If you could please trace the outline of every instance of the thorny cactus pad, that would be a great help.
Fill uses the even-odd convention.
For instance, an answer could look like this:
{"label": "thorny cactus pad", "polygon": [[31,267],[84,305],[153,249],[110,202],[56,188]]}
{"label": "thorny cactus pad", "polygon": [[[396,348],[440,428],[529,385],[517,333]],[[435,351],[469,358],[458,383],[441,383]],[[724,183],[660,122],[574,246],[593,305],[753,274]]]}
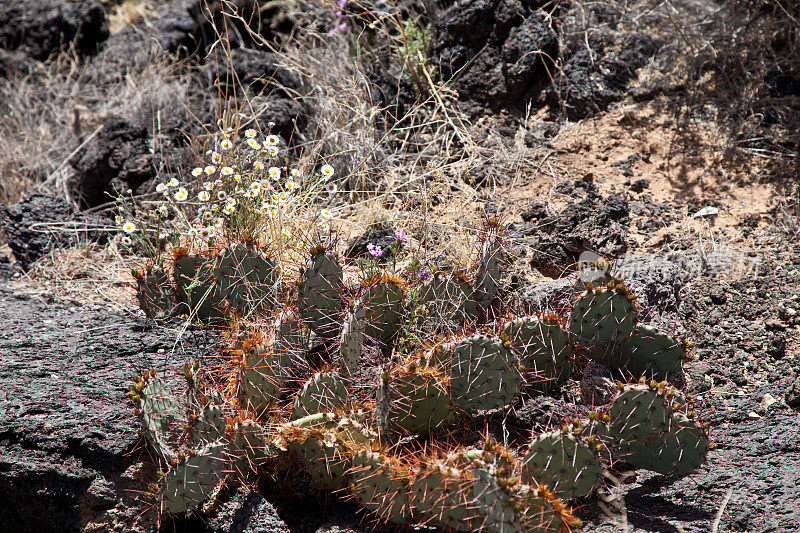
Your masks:
{"label": "thorny cactus pad", "polygon": [[178,312],[177,306],[178,302],[176,290],[170,281],[168,276],[164,271],[159,268],[148,269],[144,274],[134,273],[137,283],[137,298],[141,308],[145,313],[147,317],[154,318],[163,318],[174,315]]}
{"label": "thorny cactus pad", "polygon": [[446,374],[433,367],[425,366],[425,362],[412,357],[409,361],[400,366],[385,368],[379,378],[377,392],[377,415],[383,430],[399,430],[409,433],[426,433],[439,427],[451,420],[454,412],[450,397],[450,388]]}
{"label": "thorny cactus pad", "polygon": [[335,337],[340,328],[342,304],[343,283],[343,270],[332,253],[317,249],[313,252],[301,274],[298,284],[298,307],[300,314],[314,332],[321,337],[330,338]]}
{"label": "thorny cactus pad", "polygon": [[219,321],[225,317],[224,297],[219,290],[214,274],[214,263],[204,256],[196,255],[181,255],[175,259],[173,275],[177,289],[179,300],[186,308],[186,312],[201,322],[210,322]]}
{"label": "thorny cactus pad", "polygon": [[523,480],[528,483],[537,482],[544,483],[561,497],[570,499],[589,495],[599,483],[603,468],[592,442],[586,443],[581,436],[580,426],[573,426],[557,431],[541,434],[534,438],[523,460]]}
{"label": "thorny cactus pad", "polygon": [[299,419],[313,414],[333,411],[344,408],[347,402],[348,392],[342,379],[336,372],[319,372],[310,378],[296,396],[292,413],[292,419]]}
{"label": "thorny cactus pad", "polygon": [[202,449],[183,458],[167,475],[160,495],[161,509],[172,513],[180,513],[196,507],[206,499],[228,469],[229,462],[226,453],[226,445],[222,442],[216,442],[207,445]]}
{"label": "thorny cactus pad", "polygon": [[602,363],[631,335],[637,320],[637,310],[626,286],[612,280],[606,287],[589,289],[575,302],[570,319],[570,330],[576,337],[576,342],[587,350],[588,356]]}
{"label": "thorny cactus pad", "polygon": [[507,342],[511,350],[519,359],[526,389],[531,392],[548,393],[556,390],[565,383],[571,370],[574,351],[570,336],[557,319],[544,317],[545,318],[522,318],[506,323],[501,330],[501,338]]}
{"label": "thorny cactus pad", "polygon": [[215,270],[215,274],[220,292],[227,300],[233,308],[246,317],[257,311],[261,311],[274,303],[275,286],[279,277],[276,264],[257,249],[241,243],[235,243],[223,251],[218,258]]}

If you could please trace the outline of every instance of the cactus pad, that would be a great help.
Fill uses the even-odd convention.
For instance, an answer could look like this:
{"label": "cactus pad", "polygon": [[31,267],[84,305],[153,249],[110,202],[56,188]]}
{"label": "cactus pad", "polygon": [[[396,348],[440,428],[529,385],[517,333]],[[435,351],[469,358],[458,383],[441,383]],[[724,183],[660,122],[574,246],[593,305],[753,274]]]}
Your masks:
{"label": "cactus pad", "polygon": [[624,286],[616,285],[612,280],[613,288],[608,287],[600,289],[587,290],[575,303],[572,312],[570,323],[570,330],[575,336],[578,343],[586,348],[590,357],[602,363],[632,334],[637,318],[637,314],[634,303]]}
{"label": "cactus pad", "polygon": [[366,320],[367,311],[360,300],[355,300],[349,307],[346,313],[341,333],[340,342],[341,370],[346,375],[352,375],[356,370],[360,364],[365,340]]}
{"label": "cactus pad", "polygon": [[523,318],[504,324],[500,338],[507,339],[511,350],[519,359],[525,384],[527,390],[546,394],[554,391],[564,384],[569,376],[574,355],[574,349],[570,341],[569,333],[554,319]]}
{"label": "cactus pad", "polygon": [[340,316],[342,308],[343,276],[343,270],[332,254],[323,251],[319,251],[312,255],[302,272],[299,282],[298,299],[298,307],[300,314],[314,332],[318,335],[325,338],[333,338],[339,330]]}
{"label": "cactus pad", "polygon": [[195,454],[191,454],[170,471],[165,478],[161,493],[161,510],[172,513],[181,513],[197,506],[204,501],[218,483],[227,468],[226,444],[219,442],[215,442],[206,446]]}
{"label": "cactus pad", "polygon": [[453,413],[446,376],[434,368],[423,366],[413,360],[405,365],[384,370],[379,379],[377,395],[377,412],[379,421],[384,429],[393,429],[413,433],[426,433],[443,425],[452,418]]}
{"label": "cactus pad", "polygon": [[177,294],[167,275],[163,270],[156,268],[136,278],[137,284],[137,298],[141,308],[145,313],[147,317],[154,318],[162,318],[171,316],[177,312]]}
{"label": "cactus pad", "polygon": [[234,308],[246,317],[257,311],[261,311],[274,303],[275,293],[275,286],[278,280],[278,269],[274,262],[256,249],[241,243],[234,243],[218,257],[215,269],[215,275],[220,292]]}
{"label": "cactus pad", "polygon": [[343,381],[336,372],[322,372],[314,375],[307,381],[295,399],[291,419],[299,419],[311,414],[329,412],[343,408],[347,402],[348,391]]}
{"label": "cactus pad", "polygon": [[598,484],[603,470],[598,456],[586,444],[582,438],[573,435],[571,427],[566,431],[555,431],[542,434],[534,438],[523,460],[522,469],[522,478],[525,483],[535,486],[539,483],[544,483],[560,496],[569,499],[587,496]]}
{"label": "cactus pad", "polygon": [[633,333],[619,349],[619,359],[616,366],[632,373],[635,378],[643,377],[661,380],[671,379],[680,374],[682,370],[682,363],[687,357],[684,344],[673,337],[662,333],[650,326],[638,324]]}
{"label": "cactus pad", "polygon": [[214,264],[205,257],[197,255],[182,255],[175,260],[173,277],[177,288],[178,298],[185,307],[184,311],[202,322],[215,322],[225,318],[224,297],[220,292],[214,278]]}

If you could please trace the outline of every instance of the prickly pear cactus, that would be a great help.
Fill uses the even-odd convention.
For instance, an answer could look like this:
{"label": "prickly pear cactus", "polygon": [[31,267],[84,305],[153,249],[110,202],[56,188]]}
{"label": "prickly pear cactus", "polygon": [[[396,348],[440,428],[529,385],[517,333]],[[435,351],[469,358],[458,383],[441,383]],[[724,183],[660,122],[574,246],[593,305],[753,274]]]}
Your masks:
{"label": "prickly pear cactus", "polygon": [[602,363],[614,353],[616,349],[624,343],[632,333],[637,320],[637,314],[634,302],[625,286],[612,280],[608,285],[602,288],[589,289],[574,303],[569,326],[579,345],[586,348],[588,356]]}
{"label": "prickly pear cactus", "polygon": [[474,335],[434,351],[432,355],[433,360],[449,368],[451,393],[452,402],[457,409],[470,413],[509,406],[520,390],[522,379],[519,369],[520,364],[518,359],[503,343],[500,338],[486,335]]}
{"label": "prickly pear cactus", "polygon": [[614,456],[638,467],[664,474],[685,474],[699,467],[705,460],[709,445],[709,440],[703,427],[686,416],[686,403],[682,396],[666,384],[653,381],[648,385],[632,385],[622,386],[610,409],[609,435],[616,443],[613,450]]}
{"label": "prickly pear cactus", "polygon": [[507,342],[511,350],[519,359],[526,391],[546,394],[556,390],[565,383],[571,370],[574,352],[569,333],[563,328],[557,317],[547,317],[537,318],[530,317],[516,319],[505,324],[501,331],[501,339]]}
{"label": "prickly pear cactus", "polygon": [[582,426],[570,426],[561,430],[541,434],[534,438],[522,462],[522,481],[533,486],[543,482],[560,497],[567,499],[583,497],[589,495],[599,483],[603,469],[600,458],[593,447],[585,442],[581,434]]}
{"label": "prickly pear cactus", "polygon": [[232,460],[233,471],[244,478],[249,472],[258,472],[260,468],[276,455],[275,450],[267,444],[267,433],[263,426],[252,420],[243,420],[230,423],[226,429],[229,442],[228,453]]}
{"label": "prickly pear cactus", "polygon": [[643,377],[660,381],[677,378],[681,373],[683,361],[687,359],[686,347],[684,343],[674,337],[662,333],[650,326],[638,324],[632,335],[619,347],[615,363],[615,367],[628,371],[636,378]]}
{"label": "prickly pear cactus", "polygon": [[260,418],[278,401],[286,379],[293,371],[292,365],[294,361],[291,353],[281,349],[277,349],[274,338],[259,342],[246,342],[242,348],[243,353],[236,384],[240,405]]}
{"label": "prickly pear cactus", "polygon": [[292,414],[292,419],[299,419],[312,414],[327,412],[331,412],[337,409],[341,409],[347,404],[348,392],[343,379],[335,372],[320,372],[311,377],[305,384],[295,399]]}
{"label": "prickly pear cactus", "polygon": [[367,339],[380,343],[390,343],[399,328],[403,312],[405,292],[402,280],[393,276],[382,275],[365,283],[364,295],[362,299],[367,315],[365,319],[366,324],[365,335]]}
{"label": "prickly pear cactus", "polygon": [[222,252],[216,261],[215,275],[220,293],[225,297],[232,307],[238,310],[243,316],[247,317],[274,304],[275,298],[275,287],[279,276],[276,264],[258,250],[243,243],[234,243]]}
{"label": "prickly pear cactus", "polygon": [[134,275],[137,282],[137,298],[141,308],[145,313],[147,317],[154,318],[165,318],[173,315],[179,310],[177,309],[178,303],[177,294],[167,274],[159,268],[148,269],[144,274],[135,273]]}
{"label": "prickly pear cactus", "polygon": [[222,409],[219,405],[209,403],[201,411],[193,422],[190,416],[190,433],[194,442],[205,444],[218,440],[224,436],[227,423],[227,418]]}
{"label": "prickly pear cactus", "polygon": [[410,480],[410,474],[407,469],[402,467],[397,460],[368,450],[363,450],[356,453],[352,460],[352,467],[348,474],[350,479],[348,491],[363,507],[376,513],[388,522],[399,523],[405,523],[409,513],[406,508],[406,488]]}
{"label": "prickly pear cactus", "polygon": [[220,480],[229,465],[225,452],[226,444],[222,442],[213,442],[195,453],[191,452],[180,458],[178,463],[167,475],[164,480],[160,495],[161,510],[172,513],[181,513],[198,506],[205,500]]}
{"label": "prickly pear cactus", "polygon": [[447,375],[434,367],[426,366],[424,360],[420,361],[412,357],[410,361],[398,366],[385,368],[379,379],[377,393],[377,413],[381,426],[385,430],[397,430],[409,433],[427,433],[452,420],[454,414],[450,396]]}
{"label": "prickly pear cactus", "polygon": [[421,289],[419,297],[420,303],[428,308],[430,318],[435,326],[441,329],[450,330],[472,320],[478,316],[478,309],[474,299],[474,292],[469,282],[459,276],[436,273]]}
{"label": "prickly pear cactus", "polygon": [[177,440],[176,431],[186,423],[182,404],[171,392],[164,381],[155,375],[155,371],[150,371],[137,381],[133,386],[129,394],[139,406],[142,427],[146,437],[161,458],[168,461],[174,458],[177,454],[176,448]]}
{"label": "prickly pear cactus", "polygon": [[499,296],[499,285],[502,274],[503,248],[500,240],[497,235],[491,235],[486,238],[483,246],[475,278],[473,285],[474,289],[474,297],[477,304],[485,311]]}
{"label": "prickly pear cactus", "polygon": [[322,248],[312,249],[312,254],[302,272],[299,280],[298,299],[298,309],[302,317],[313,331],[318,335],[325,338],[335,338],[341,323],[343,283],[343,270],[331,252],[327,252]]}
{"label": "prickly pear cactus", "polygon": [[176,286],[179,300],[185,307],[184,312],[202,322],[219,322],[225,318],[225,300],[217,285],[214,274],[214,264],[205,257],[197,255],[181,255],[175,259],[173,276]]}
{"label": "prickly pear cactus", "polygon": [[350,303],[346,312],[340,339],[340,345],[341,369],[344,375],[352,375],[356,370],[360,364],[365,341],[365,331],[367,327],[366,320],[367,312],[361,300],[356,300]]}

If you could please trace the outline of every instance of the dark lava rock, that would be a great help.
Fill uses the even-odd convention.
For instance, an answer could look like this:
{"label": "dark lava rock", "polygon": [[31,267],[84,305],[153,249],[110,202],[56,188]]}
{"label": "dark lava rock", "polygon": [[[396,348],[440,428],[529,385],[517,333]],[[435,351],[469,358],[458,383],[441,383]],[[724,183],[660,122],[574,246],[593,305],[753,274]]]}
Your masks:
{"label": "dark lava rock", "polygon": [[217,513],[215,517],[209,520],[208,527],[209,533],[289,533],[290,529],[279,516],[275,509],[261,494],[251,491],[239,491],[231,500],[225,503]]}
{"label": "dark lava rock", "polygon": [[628,235],[629,215],[627,199],[617,193],[604,198],[598,193],[595,184],[579,181],[574,184],[584,190],[575,193],[582,198],[570,204],[558,214],[541,218],[535,222],[513,223],[509,225],[509,237],[514,240],[523,241],[531,247],[531,266],[552,277],[560,277],[563,268],[577,261],[582,252],[592,251],[611,259],[619,256],[627,250],[626,240]]}
{"label": "dark lava rock", "polygon": [[645,189],[649,188],[650,184],[650,180],[643,178],[639,178],[630,185],[630,189],[632,192],[639,193],[643,192]]}
{"label": "dark lava rock", "polygon": [[380,246],[383,252],[379,259],[384,260],[392,257],[395,253],[395,249],[402,246],[395,236],[394,229],[388,226],[378,226],[369,228],[361,235],[353,239],[348,243],[345,254],[347,258],[372,257],[368,251],[368,245]]}
{"label": "dark lava rock", "polygon": [[26,269],[34,262],[56,248],[75,245],[81,240],[90,240],[102,242],[107,238],[107,233],[102,229],[109,224],[99,217],[78,213],[64,198],[48,194],[34,193],[16,204],[9,206],[0,205],[0,222],[7,236],[9,245],[20,267]]}
{"label": "dark lava rock", "polygon": [[631,33],[624,37],[619,43],[607,42],[603,39],[590,39],[591,50],[584,48],[579,49],[566,60],[559,74],[554,80],[549,96],[552,104],[562,106],[570,120],[577,120],[590,116],[607,108],[609,104],[622,100],[627,95],[629,83],[636,77],[636,70],[644,66],[658,52],[659,43],[650,36],[640,33]]}
{"label": "dark lava rock", "polygon": [[447,9],[436,21],[432,30],[431,56],[433,64],[438,68],[441,78],[447,80],[453,79],[452,87],[458,91],[460,98],[494,110],[519,104],[517,100],[532,96],[534,91],[549,82],[547,72],[559,55],[559,42],[556,33],[550,26],[546,15],[517,0],[461,0]]}
{"label": "dark lava rock", "polygon": [[581,399],[582,403],[589,406],[599,406],[608,405],[617,393],[616,381],[613,376],[610,370],[601,364],[590,360],[584,369],[582,378],[580,383]]}
{"label": "dark lava rock", "polygon": [[0,3],[0,47],[9,50],[19,50],[38,60],[45,60],[70,46],[79,54],[96,51],[100,43],[109,36],[104,10],[100,1],[92,0],[77,2],[68,2],[61,0],[38,0],[34,1],[9,1]]}
{"label": "dark lava rock", "polygon": [[785,399],[786,403],[791,407],[800,410],[800,376],[794,380],[794,381],[787,391],[786,390]]}
{"label": "dark lava rock", "polygon": [[116,530],[134,531],[134,521],[143,510],[136,498],[131,485],[125,472],[142,453],[133,453],[139,440],[132,408],[125,395],[135,375],[149,368],[166,369],[173,375],[183,360],[190,360],[202,354],[205,344],[201,335],[183,336],[175,354],[175,334],[170,328],[160,329],[152,327],[129,314],[92,306],[66,306],[18,294],[0,283],[0,306],[3,310],[3,328],[0,334],[0,453],[0,531],[33,532],[50,531],[79,532],[90,522],[104,522],[113,509],[122,522]]}
{"label": "dark lava rock", "polygon": [[156,176],[156,169],[151,151],[150,136],[146,127],[128,120],[114,117],[107,120],[102,124],[103,128],[84,149],[83,154],[73,165],[76,174],[70,179],[69,185],[74,196],[78,198],[83,208],[94,207],[111,201],[120,193],[124,194],[130,188],[136,195],[147,191],[138,189]]}

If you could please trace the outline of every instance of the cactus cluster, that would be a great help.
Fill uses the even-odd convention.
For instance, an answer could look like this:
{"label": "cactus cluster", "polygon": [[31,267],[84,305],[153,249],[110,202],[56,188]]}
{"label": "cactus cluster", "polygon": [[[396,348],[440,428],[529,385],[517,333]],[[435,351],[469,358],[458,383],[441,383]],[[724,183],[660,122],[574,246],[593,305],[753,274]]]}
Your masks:
{"label": "cactus cluster", "polygon": [[[410,283],[394,273],[373,273],[357,282],[348,281],[334,251],[319,245],[312,248],[293,285],[280,285],[277,265],[248,245],[234,244],[215,258],[179,254],[174,267],[174,300],[202,322],[233,316],[245,319],[225,355],[227,363],[213,368],[185,367],[189,400],[179,400],[153,371],[139,377],[131,390],[144,435],[168,468],[155,494],[163,511],[180,512],[197,507],[224,477],[302,469],[313,488],[347,495],[382,520],[410,526],[425,524],[456,531],[567,531],[579,524],[564,501],[589,496],[602,482],[604,470],[617,461],[661,473],[688,473],[703,463],[710,443],[705,428],[694,420],[688,400],[664,380],[679,375],[686,345],[639,322],[636,300],[624,283],[610,276],[598,286],[582,282],[569,317],[551,315],[511,317],[501,314],[502,239],[495,233],[483,241],[474,276],[440,271],[425,282]],[[487,439],[481,446],[454,446],[449,430],[499,410],[508,411],[521,396],[556,393],[584,358],[594,359],[634,379],[632,384],[621,383],[613,401],[580,420],[570,420],[534,437],[522,451],[507,449]],[[139,277],[140,301],[151,309],[170,309],[161,301],[166,277],[149,271]],[[416,345],[399,350],[400,337],[417,339]],[[288,303],[278,304],[278,295],[289,295]],[[247,317],[262,317],[248,326]]]}

